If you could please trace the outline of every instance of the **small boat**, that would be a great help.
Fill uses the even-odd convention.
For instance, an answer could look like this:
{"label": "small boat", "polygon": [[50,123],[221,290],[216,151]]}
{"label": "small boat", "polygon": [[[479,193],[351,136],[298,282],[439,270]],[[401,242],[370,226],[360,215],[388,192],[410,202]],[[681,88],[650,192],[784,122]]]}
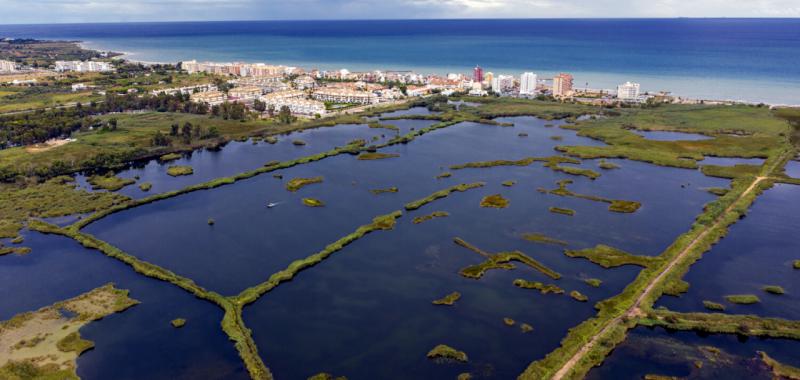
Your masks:
{"label": "small boat", "polygon": [[273,202],[271,202],[267,204],[267,208],[272,208],[278,205],[280,203]]}

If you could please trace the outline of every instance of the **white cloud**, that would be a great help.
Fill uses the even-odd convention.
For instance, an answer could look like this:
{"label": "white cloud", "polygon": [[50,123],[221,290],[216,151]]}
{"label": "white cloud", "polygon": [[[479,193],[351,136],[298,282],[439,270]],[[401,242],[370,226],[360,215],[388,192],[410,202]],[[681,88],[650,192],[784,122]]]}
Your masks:
{"label": "white cloud", "polygon": [[797,0],[554,0],[292,0],[174,0],[170,1],[148,0],[1,0],[0,23],[154,21],[183,20],[306,19],[390,18],[414,18],[511,17],[516,18],[539,17],[800,17],[800,5]]}

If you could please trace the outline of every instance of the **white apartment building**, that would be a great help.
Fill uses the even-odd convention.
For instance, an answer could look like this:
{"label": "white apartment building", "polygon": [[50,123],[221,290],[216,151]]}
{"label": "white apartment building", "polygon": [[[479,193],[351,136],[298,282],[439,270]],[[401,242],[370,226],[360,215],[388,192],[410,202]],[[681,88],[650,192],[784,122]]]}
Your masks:
{"label": "white apartment building", "polygon": [[261,87],[251,86],[245,86],[233,88],[228,91],[228,96],[235,99],[242,100],[253,100],[259,98],[263,93]]}
{"label": "white apartment building", "polygon": [[109,62],[89,61],[55,61],[55,70],[61,72],[67,71],[86,72],[104,72],[111,71],[115,68]]}
{"label": "white apartment building", "polygon": [[537,86],[538,76],[531,72],[526,72],[521,75],[520,80],[520,86],[519,95],[535,95]]}
{"label": "white apartment building", "polygon": [[273,106],[276,111],[278,111],[285,106],[289,108],[290,112],[294,115],[298,115],[313,116],[318,114],[322,117],[326,112],[326,108],[324,103],[319,101],[301,98],[276,98],[266,102],[267,107]]}
{"label": "white apartment building", "polygon": [[298,90],[290,90],[288,91],[283,91],[275,92],[261,96],[260,100],[268,104],[281,100],[292,99],[301,99],[306,98],[306,93],[302,91]]}
{"label": "white apartment building", "polygon": [[507,75],[498,75],[492,79],[492,91],[498,93],[502,93],[507,92],[513,89],[514,85],[514,77]]}
{"label": "white apartment building", "polygon": [[11,61],[4,60],[0,60],[0,73],[4,73],[15,72],[16,70],[16,63]]}
{"label": "white apartment building", "polygon": [[315,100],[326,102],[349,104],[373,104],[378,102],[378,97],[373,93],[369,92],[335,88],[323,88],[314,92],[312,96]]}
{"label": "white apartment building", "polygon": [[625,82],[627,83],[622,84],[617,87],[617,98],[621,100],[628,101],[634,101],[639,99],[640,93],[640,83]]}
{"label": "white apartment building", "polygon": [[223,92],[219,91],[207,91],[205,92],[200,92],[191,94],[190,98],[192,102],[205,103],[211,105],[218,105],[224,103],[226,100],[226,96]]}
{"label": "white apartment building", "polygon": [[162,94],[171,95],[175,95],[179,93],[184,94],[192,94],[196,92],[216,91],[219,89],[213,84],[200,84],[202,85],[188,86],[177,88],[173,88],[159,89],[151,91],[151,94],[155,96]]}

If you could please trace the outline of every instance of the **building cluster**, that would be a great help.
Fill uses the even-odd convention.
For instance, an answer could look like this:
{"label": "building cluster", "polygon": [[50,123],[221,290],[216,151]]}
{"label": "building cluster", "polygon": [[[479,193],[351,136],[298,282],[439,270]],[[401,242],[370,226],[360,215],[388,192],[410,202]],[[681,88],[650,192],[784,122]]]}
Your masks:
{"label": "building cluster", "polygon": [[[471,76],[455,74],[448,74],[446,80],[453,81],[462,81],[469,80],[468,91],[469,95],[485,95],[490,92],[503,96],[534,97],[540,95],[548,95],[560,99],[570,99],[600,105],[608,105],[618,103],[642,103],[653,96],[647,95],[642,95],[639,83],[627,82],[618,86],[616,90],[589,89],[576,89],[574,83],[574,77],[568,73],[559,73],[551,79],[540,80],[538,75],[532,72],[523,72],[518,79],[510,75],[496,74],[484,71],[479,65],[473,69]],[[658,100],[670,101],[671,97],[657,96]],[[429,84],[435,82],[428,80]]]}
{"label": "building cluster", "polygon": [[300,73],[301,70],[295,67],[269,65],[262,63],[242,63],[238,62],[230,63],[200,62],[194,60],[181,63],[181,68],[191,74],[201,72],[212,74],[229,75],[244,77],[263,77],[288,75]]}
{"label": "building cluster", "polygon": [[17,66],[15,62],[11,61],[4,60],[0,60],[0,73],[9,73],[16,72],[17,70]]}
{"label": "building cluster", "polygon": [[312,97],[316,100],[333,103],[342,104],[353,104],[368,105],[378,103],[378,97],[374,92],[357,90],[344,88],[327,87],[325,88],[321,88],[313,92]]}
{"label": "building cluster", "polygon": [[80,72],[106,72],[114,70],[114,67],[111,63],[99,61],[55,61],[55,70],[59,72],[71,71]]}
{"label": "building cluster", "polygon": [[598,104],[640,102],[646,99],[640,93],[639,84],[629,82],[618,86],[615,98],[612,90],[575,89],[573,76],[568,73],[560,73],[551,78],[542,79],[534,72],[524,72],[517,78],[512,75],[491,73],[476,65],[471,74],[421,75],[411,71],[374,71],[354,72],[344,69],[327,71],[315,69],[308,71],[294,67],[262,64],[198,62],[193,60],[182,63],[182,68],[190,73],[201,72],[234,76],[228,82],[231,87],[225,93],[210,85],[195,86],[176,89],[158,90],[159,93],[189,93],[193,101],[203,102],[213,105],[233,100],[252,107],[256,100],[265,103],[270,110],[278,110],[287,106],[293,114],[310,116],[321,115],[332,109],[378,104],[408,97],[419,97],[437,93],[448,95],[456,93],[465,93],[476,96],[483,96],[494,93],[500,96],[513,96],[529,98],[545,95],[560,99],[571,99]]}
{"label": "building cluster", "polygon": [[213,91],[217,91],[216,85],[212,84],[199,84],[201,85],[188,86],[176,88],[171,88],[159,89],[151,91],[151,95],[157,96],[162,94],[169,95],[178,95],[176,94],[190,95],[195,93]]}
{"label": "building cluster", "polygon": [[288,107],[291,113],[295,115],[313,116],[316,115],[324,116],[326,112],[326,108],[324,103],[316,100],[308,99],[307,92],[300,90],[288,90],[286,91],[276,92],[261,96],[260,100],[265,103],[267,107],[275,110],[279,110],[284,107]]}

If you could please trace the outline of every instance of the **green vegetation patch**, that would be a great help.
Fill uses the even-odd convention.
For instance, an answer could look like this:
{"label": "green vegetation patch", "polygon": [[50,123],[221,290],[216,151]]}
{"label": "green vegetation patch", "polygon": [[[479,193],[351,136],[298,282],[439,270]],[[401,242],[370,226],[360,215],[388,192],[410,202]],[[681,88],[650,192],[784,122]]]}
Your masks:
{"label": "green vegetation patch", "polygon": [[335,376],[329,373],[327,373],[321,372],[323,373],[319,373],[307,378],[307,380],[347,380],[347,377],[343,376]]}
{"label": "green vegetation patch", "polygon": [[444,172],[436,176],[436,179],[441,179],[448,178],[452,177],[452,173],[450,172]]}
{"label": "green vegetation patch", "polygon": [[174,161],[179,159],[183,156],[179,153],[169,153],[164,155],[163,155],[158,158],[158,161],[162,162],[162,163]]}
{"label": "green vegetation patch", "polygon": [[570,209],[566,208],[556,207],[550,207],[549,210],[551,213],[555,213],[569,216],[573,216],[576,214],[575,210]]}
{"label": "green vegetation patch", "polygon": [[705,190],[710,193],[717,196],[723,196],[727,194],[730,190],[731,189],[726,188],[716,187],[712,187],[710,188],[706,188]]}
{"label": "green vegetation patch", "polygon": [[192,175],[193,173],[193,169],[191,166],[181,165],[177,165],[173,166],[169,166],[167,170],[167,174],[174,177]]}
{"label": "green vegetation patch", "polygon": [[468,278],[479,279],[489,270],[496,269],[501,269],[510,270],[515,268],[513,261],[519,262],[528,266],[553,279],[560,279],[561,275],[543,264],[519,251],[501,252],[490,254],[474,246],[460,238],[455,238],[454,243],[479,254],[487,258],[484,262],[464,268],[460,271],[461,275]]}
{"label": "green vegetation patch", "polygon": [[800,339],[800,321],[791,321],[783,319],[761,317],[750,315],[735,315],[719,313],[680,313],[669,311],[654,310],[648,313],[647,317],[640,320],[639,324],[645,326],[659,326],[674,330],[695,331],[711,334],[731,334],[775,338],[792,339],[796,340]]}
{"label": "green vegetation patch", "polygon": [[398,154],[389,153],[369,152],[368,152],[360,154],[357,158],[359,160],[376,160],[392,158],[400,157],[400,155]]}
{"label": "green vegetation patch", "polygon": [[795,367],[791,366],[781,363],[776,360],[772,358],[766,353],[762,351],[757,351],[760,357],[762,362],[771,369],[773,376],[777,379],[800,380],[800,368]]}
{"label": "green vegetation patch", "polygon": [[80,334],[76,331],[69,334],[57,342],[56,346],[60,351],[65,352],[74,352],[79,355],[95,346],[92,341],[85,340],[81,338]]}
{"label": "green vegetation patch", "polygon": [[325,205],[326,204],[322,201],[318,199],[312,198],[304,198],[303,197],[302,202],[305,206],[312,207],[324,207]]}
{"label": "green vegetation patch", "polygon": [[601,286],[602,282],[603,281],[595,278],[591,278],[583,280],[589,286],[597,288]]}
{"label": "green vegetation patch", "polygon": [[585,258],[594,263],[606,268],[610,268],[628,265],[635,265],[643,267],[647,267],[657,262],[659,258],[655,257],[641,256],[631,254],[621,250],[602,244],[591,248],[580,250],[568,250],[564,251],[566,256],[576,258]]}
{"label": "green vegetation patch", "polygon": [[151,190],[152,186],[153,185],[149,182],[144,182],[139,185],[139,189],[144,192]]}
{"label": "green vegetation patch", "polygon": [[758,175],[761,169],[761,166],[757,165],[737,164],[739,165],[729,166],[707,165],[701,166],[701,171],[704,175],[714,177],[731,179],[748,176],[754,176]]}
{"label": "green vegetation patch", "polygon": [[619,169],[621,167],[620,166],[612,162],[608,161],[605,159],[601,159],[600,161],[599,159],[598,167],[602,169],[607,170]]}
{"label": "green vegetation patch", "polygon": [[517,287],[525,289],[531,289],[538,290],[542,294],[563,294],[565,291],[557,285],[551,284],[546,284],[539,282],[535,281],[531,281],[520,279],[515,279],[513,283]]}
{"label": "green vegetation patch", "polygon": [[570,297],[580,302],[586,302],[588,301],[588,297],[580,292],[576,290],[574,290],[569,293]]}
{"label": "green vegetation patch", "polygon": [[486,184],[482,182],[475,182],[477,183],[465,184],[461,184],[438,191],[424,198],[408,203],[404,206],[406,210],[410,211],[418,209],[421,207],[438,199],[447,197],[454,192],[463,192],[482,187]]}
{"label": "green vegetation patch", "polygon": [[520,329],[522,333],[528,333],[533,331],[534,329],[530,324],[526,323],[521,323],[520,325]]}
{"label": "green vegetation patch", "polygon": [[0,256],[2,256],[10,254],[25,255],[31,252],[31,248],[27,247],[4,247],[0,246]]}
{"label": "green vegetation patch", "polygon": [[480,202],[480,206],[486,208],[504,208],[508,207],[509,203],[510,203],[508,199],[504,198],[501,194],[494,194],[484,197]]}
{"label": "green vegetation patch", "polygon": [[391,130],[397,132],[400,130],[397,126],[390,124],[385,124],[377,122],[372,122],[368,124],[369,129],[370,128],[377,129],[384,129]]}
{"label": "green vegetation patch", "polygon": [[371,193],[377,195],[389,193],[396,193],[400,190],[396,187],[393,186],[391,187],[380,189],[374,189],[370,190]]}
{"label": "green vegetation patch", "polygon": [[560,196],[580,198],[596,202],[601,202],[609,204],[608,210],[613,212],[626,213],[632,213],[637,211],[641,207],[641,203],[635,201],[617,200],[591,195],[587,195],[575,193],[566,187],[574,182],[571,180],[562,180],[557,182],[557,188],[552,190],[547,191],[547,193]]}
{"label": "green vegetation patch", "polygon": [[567,246],[568,242],[549,237],[543,234],[537,233],[525,233],[521,235],[523,239],[532,242],[544,244],[558,245],[563,246]]}
{"label": "green vegetation patch", "polygon": [[458,301],[461,297],[461,293],[455,291],[439,299],[433,301],[432,303],[435,305],[445,305],[450,306],[454,305],[456,301]]}
{"label": "green vegetation patch", "polygon": [[316,177],[306,178],[294,178],[288,181],[285,186],[287,190],[291,192],[295,192],[306,186],[313,184],[320,183],[324,181],[324,179],[321,175]]}
{"label": "green vegetation patch", "polygon": [[446,217],[450,215],[448,212],[442,211],[435,211],[431,213],[426,215],[415,217],[412,222],[415,224],[419,224],[433,219],[435,218],[439,218]]}
{"label": "green vegetation patch", "polygon": [[467,354],[463,352],[451,347],[444,344],[440,344],[431,349],[427,354],[427,358],[439,361],[446,361],[467,362],[468,360]]}
{"label": "green vegetation patch", "polygon": [[173,328],[180,328],[184,326],[186,323],[187,322],[186,319],[180,318],[176,318],[178,319],[174,319],[170,322]]}
{"label": "green vegetation patch", "polygon": [[637,211],[641,207],[641,203],[635,201],[619,200],[612,200],[612,201],[608,208],[609,211],[621,213],[633,213]]}
{"label": "green vegetation patch", "polygon": [[296,139],[292,141],[292,144],[296,146],[304,146],[308,144],[303,140],[300,139]]}
{"label": "green vegetation patch", "polygon": [[0,368],[0,378],[6,380],[81,380],[75,372],[74,368],[62,369],[57,365],[39,365],[36,360],[31,359],[29,360],[10,360]]}
{"label": "green vegetation patch", "polygon": [[514,186],[517,182],[513,180],[506,180],[508,181],[503,181],[501,184],[506,187],[510,187]]}
{"label": "green vegetation patch", "polygon": [[554,171],[561,172],[572,175],[581,176],[585,176],[591,179],[599,178],[600,174],[594,171],[587,169],[561,165],[562,163],[577,164],[581,164],[580,160],[573,158],[555,155],[547,157],[528,157],[518,160],[499,160],[472,162],[450,166],[450,170],[458,170],[470,168],[488,168],[502,166],[528,166],[536,162],[540,162],[544,163],[544,167],[549,168]]}
{"label": "green vegetation patch", "polygon": [[768,285],[770,286],[765,286],[761,289],[768,293],[776,295],[781,295],[785,294],[785,290],[783,287],[775,285]]}
{"label": "green vegetation patch", "polygon": [[800,260],[794,260],[792,266],[793,264],[793,268],[797,270],[800,270]]}
{"label": "green vegetation patch", "polygon": [[[781,135],[787,133],[787,125],[784,121],[774,117],[766,107],[753,107],[744,105],[728,106],[685,105],[663,105],[656,107],[621,110],[619,116],[579,122],[569,127],[577,130],[579,136],[591,138],[605,142],[606,146],[560,146],[556,149],[571,156],[589,159],[600,158],[624,158],[666,166],[686,168],[697,168],[697,161],[701,161],[707,156],[753,158],[765,158],[780,149],[783,139]],[[701,140],[657,141],[647,139],[633,132],[635,130],[671,131],[703,134],[714,138]]]}
{"label": "green vegetation patch", "polygon": [[0,238],[11,238],[16,236],[24,223],[31,218],[48,218],[93,212],[128,202],[130,198],[111,192],[89,192],[77,189],[73,177],[62,176],[40,183],[24,185],[10,184],[0,184]]}
{"label": "green vegetation patch", "polygon": [[707,310],[716,311],[724,311],[726,307],[722,304],[716,302],[710,301],[705,300],[704,302],[703,300],[703,305]]}
{"label": "green vegetation patch", "polygon": [[750,294],[743,294],[739,295],[728,295],[724,297],[730,303],[746,305],[755,304],[760,302],[760,298],[758,296]]}
{"label": "green vegetation patch", "polygon": [[92,185],[92,189],[96,190],[101,189],[112,191],[116,191],[121,189],[136,182],[132,179],[122,178],[115,176],[113,172],[111,172],[105,175],[96,175],[92,176],[87,179],[88,183]]}

